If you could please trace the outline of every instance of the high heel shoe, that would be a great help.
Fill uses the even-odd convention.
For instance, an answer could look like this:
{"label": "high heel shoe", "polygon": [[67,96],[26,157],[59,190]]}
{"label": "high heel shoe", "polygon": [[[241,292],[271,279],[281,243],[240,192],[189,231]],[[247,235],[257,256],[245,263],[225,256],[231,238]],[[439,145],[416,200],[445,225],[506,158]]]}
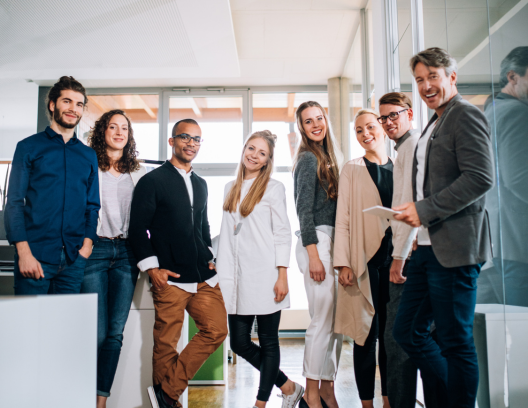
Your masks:
{"label": "high heel shoe", "polygon": [[[301,398],[299,402],[299,408],[310,408],[306,401],[305,402],[304,398]],[[324,408],[329,408],[327,404],[325,402],[321,396],[321,404],[323,407]]]}

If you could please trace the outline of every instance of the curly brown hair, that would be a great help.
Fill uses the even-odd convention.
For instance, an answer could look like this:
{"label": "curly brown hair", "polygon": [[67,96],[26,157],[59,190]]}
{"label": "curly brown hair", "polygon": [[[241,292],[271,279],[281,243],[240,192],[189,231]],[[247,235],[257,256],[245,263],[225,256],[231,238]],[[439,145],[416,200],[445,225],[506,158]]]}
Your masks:
{"label": "curly brown hair", "polygon": [[103,171],[107,171],[111,168],[111,163],[107,153],[107,145],[105,139],[105,132],[109,125],[111,118],[115,115],[121,115],[128,121],[128,139],[127,143],[123,149],[123,155],[118,161],[113,164],[114,168],[121,173],[130,173],[139,169],[140,165],[137,157],[138,153],[136,149],[136,144],[133,135],[132,125],[130,120],[124,111],[116,109],[104,113],[95,123],[94,127],[90,132],[88,139],[88,145],[95,150],[97,155],[99,168]]}

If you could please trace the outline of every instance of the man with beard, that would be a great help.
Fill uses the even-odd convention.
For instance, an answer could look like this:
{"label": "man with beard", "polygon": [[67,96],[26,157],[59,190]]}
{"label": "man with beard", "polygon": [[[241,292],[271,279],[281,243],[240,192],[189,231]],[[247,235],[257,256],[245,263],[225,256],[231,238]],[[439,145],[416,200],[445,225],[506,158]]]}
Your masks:
{"label": "man with beard", "polygon": [[91,255],[93,243],[97,240],[96,230],[100,205],[99,199],[98,168],[96,153],[77,139],[74,129],[81,119],[87,98],[84,87],[72,77],[63,76],[50,90],[46,99],[47,111],[51,125],[44,130],[17,143],[12,165],[4,220],[8,241],[16,246],[14,267],[15,295],[67,294],[79,293],[84,274],[86,259]]}
{"label": "man with beard", "polygon": [[[153,363],[153,385],[148,390],[153,408],[182,407],[178,400],[198,370],[210,355],[217,349],[227,336],[227,316],[215,269],[207,210],[208,191],[205,180],[193,172],[191,163],[198,153],[202,142],[200,125],[193,119],[183,119],[174,125],[169,143],[172,149],[172,157],[161,166],[144,176],[137,184],[132,201],[129,231],[129,240],[141,271],[148,273],[151,282],[155,313]],[[182,332],[185,310],[193,318],[199,331],[180,354],[175,350]]]}
{"label": "man with beard", "polygon": [[[485,106],[485,113],[494,131],[498,169],[498,184],[488,195],[488,207],[494,248],[494,268],[486,269],[480,279],[481,290],[478,301],[484,303],[504,303],[517,306],[528,307],[528,253],[526,239],[528,228],[528,170],[526,163],[528,156],[528,128],[525,121],[528,116],[528,46],[513,48],[501,63],[500,80],[501,91],[494,98],[490,97]],[[503,274],[496,272],[502,268]],[[501,203],[499,208],[499,196]]]}

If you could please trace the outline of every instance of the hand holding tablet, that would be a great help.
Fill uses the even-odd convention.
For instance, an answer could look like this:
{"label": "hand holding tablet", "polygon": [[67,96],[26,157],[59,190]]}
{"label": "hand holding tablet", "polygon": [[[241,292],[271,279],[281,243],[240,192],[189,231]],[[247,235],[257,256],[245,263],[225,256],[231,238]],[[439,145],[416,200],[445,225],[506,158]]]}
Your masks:
{"label": "hand holding tablet", "polygon": [[364,209],[363,212],[383,218],[391,220],[395,220],[394,215],[403,213],[400,211],[396,211],[390,208],[385,207],[381,206],[376,206],[366,209]]}

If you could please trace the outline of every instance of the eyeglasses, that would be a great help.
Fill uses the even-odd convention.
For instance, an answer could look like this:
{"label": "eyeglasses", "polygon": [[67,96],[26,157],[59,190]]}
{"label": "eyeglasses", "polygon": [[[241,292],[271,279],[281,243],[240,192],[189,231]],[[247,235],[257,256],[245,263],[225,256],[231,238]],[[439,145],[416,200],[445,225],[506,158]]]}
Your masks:
{"label": "eyeglasses", "polygon": [[378,118],[377,119],[380,124],[384,124],[387,122],[387,118],[388,118],[392,121],[396,121],[399,117],[400,114],[408,110],[409,110],[409,108],[396,112],[391,112],[389,115],[385,116],[381,116]]}
{"label": "eyeglasses", "polygon": [[196,145],[200,145],[203,140],[200,136],[194,136],[194,137],[188,134],[184,133],[181,134],[172,136],[174,137],[172,138],[179,138],[184,142],[188,144],[190,141],[192,139]]}

